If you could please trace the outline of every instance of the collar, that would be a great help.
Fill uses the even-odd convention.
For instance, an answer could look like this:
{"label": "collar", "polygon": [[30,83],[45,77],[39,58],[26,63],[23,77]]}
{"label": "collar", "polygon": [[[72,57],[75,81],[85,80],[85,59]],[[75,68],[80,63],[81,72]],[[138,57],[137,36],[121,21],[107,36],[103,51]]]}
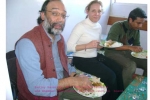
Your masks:
{"label": "collar", "polygon": [[88,25],[93,26],[97,26],[98,22],[95,23],[90,20],[89,17],[85,19],[85,21]]}
{"label": "collar", "polygon": [[131,30],[129,31],[135,30],[131,28],[127,19],[126,21],[125,19],[124,23],[125,27],[129,30]]}

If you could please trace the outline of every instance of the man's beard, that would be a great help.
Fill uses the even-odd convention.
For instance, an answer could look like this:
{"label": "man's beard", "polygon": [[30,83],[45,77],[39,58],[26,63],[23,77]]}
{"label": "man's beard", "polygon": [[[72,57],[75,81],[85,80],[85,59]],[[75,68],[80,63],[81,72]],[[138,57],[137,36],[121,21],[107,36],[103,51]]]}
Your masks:
{"label": "man's beard", "polygon": [[[57,35],[62,33],[62,32],[64,28],[65,24],[59,23],[61,22],[53,23],[49,23],[47,19],[48,18],[45,18],[44,23],[44,27],[49,34]],[[58,23],[61,27],[61,29],[58,29],[54,28],[55,24],[56,26]]]}

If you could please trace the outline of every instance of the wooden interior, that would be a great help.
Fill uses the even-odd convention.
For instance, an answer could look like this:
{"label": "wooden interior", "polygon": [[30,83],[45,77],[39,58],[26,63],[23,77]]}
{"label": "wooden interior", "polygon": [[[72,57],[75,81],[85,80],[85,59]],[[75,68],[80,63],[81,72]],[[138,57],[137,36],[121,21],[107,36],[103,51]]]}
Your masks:
{"label": "wooden interior", "polygon": [[[116,17],[110,16],[109,15],[108,23],[106,24],[111,25],[115,22],[118,21],[127,20],[127,18]],[[142,30],[147,31],[147,21],[145,21],[141,29]]]}

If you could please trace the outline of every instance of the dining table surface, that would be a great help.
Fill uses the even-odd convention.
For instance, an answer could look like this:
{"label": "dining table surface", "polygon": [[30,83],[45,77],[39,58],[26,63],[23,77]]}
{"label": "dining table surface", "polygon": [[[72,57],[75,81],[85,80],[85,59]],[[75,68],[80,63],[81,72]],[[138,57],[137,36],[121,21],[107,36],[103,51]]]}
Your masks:
{"label": "dining table surface", "polygon": [[118,100],[147,100],[147,77],[141,76],[139,75],[134,78],[134,79],[129,85],[117,99]]}

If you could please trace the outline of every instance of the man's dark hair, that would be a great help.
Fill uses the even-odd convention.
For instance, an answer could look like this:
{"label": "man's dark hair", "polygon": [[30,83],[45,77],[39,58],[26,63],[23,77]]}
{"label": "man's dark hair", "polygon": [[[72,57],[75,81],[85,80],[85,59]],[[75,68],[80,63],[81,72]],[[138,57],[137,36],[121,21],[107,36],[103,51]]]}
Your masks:
{"label": "man's dark hair", "polygon": [[[46,8],[49,2],[54,1],[62,1],[60,0],[46,0],[43,4],[41,10],[38,12],[45,12],[46,10]],[[40,16],[37,18],[37,23],[40,24],[43,22],[43,21]]]}
{"label": "man's dark hair", "polygon": [[129,18],[132,18],[133,21],[136,20],[137,17],[143,18],[147,18],[147,16],[145,12],[145,11],[138,7],[138,8],[133,9],[129,14],[128,19],[129,22]]}

